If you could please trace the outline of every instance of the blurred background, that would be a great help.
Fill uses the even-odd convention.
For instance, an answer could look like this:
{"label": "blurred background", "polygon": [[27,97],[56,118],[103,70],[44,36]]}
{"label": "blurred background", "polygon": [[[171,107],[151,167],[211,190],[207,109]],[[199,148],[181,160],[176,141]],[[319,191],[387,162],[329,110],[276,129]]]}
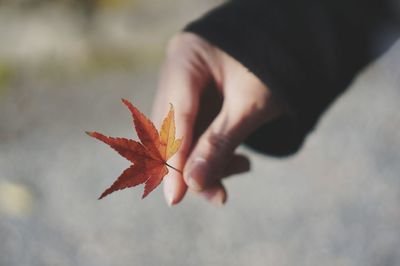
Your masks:
{"label": "blurred background", "polygon": [[190,194],[177,207],[167,208],[160,187],[146,200],[140,200],[142,188],[128,189],[98,201],[97,196],[130,164],[106,146],[84,135],[84,130],[97,130],[108,135],[133,137],[130,115],[119,101],[124,96],[149,115],[157,83],[158,69],[162,61],[166,41],[187,23],[221,2],[209,0],[1,0],[0,5],[0,266],[109,265],[337,265],[374,265],[385,266],[400,265],[400,111],[400,43],[395,44],[387,53],[360,74],[346,93],[333,105],[298,155],[283,160],[262,156],[240,147],[252,159],[252,172],[225,180],[230,194],[226,207],[217,208]]}

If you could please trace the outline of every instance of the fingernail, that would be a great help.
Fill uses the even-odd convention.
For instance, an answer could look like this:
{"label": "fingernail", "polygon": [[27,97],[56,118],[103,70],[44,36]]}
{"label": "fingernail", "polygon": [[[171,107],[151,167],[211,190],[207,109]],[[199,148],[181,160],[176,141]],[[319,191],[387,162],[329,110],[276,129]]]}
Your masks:
{"label": "fingernail", "polygon": [[186,175],[186,181],[188,186],[192,189],[199,191],[204,187],[204,181],[206,177],[208,169],[208,166],[205,159],[200,157],[194,159],[193,160]]}
{"label": "fingernail", "polygon": [[174,204],[174,196],[171,190],[167,190],[166,189],[165,194],[166,201],[169,207],[172,207]]}

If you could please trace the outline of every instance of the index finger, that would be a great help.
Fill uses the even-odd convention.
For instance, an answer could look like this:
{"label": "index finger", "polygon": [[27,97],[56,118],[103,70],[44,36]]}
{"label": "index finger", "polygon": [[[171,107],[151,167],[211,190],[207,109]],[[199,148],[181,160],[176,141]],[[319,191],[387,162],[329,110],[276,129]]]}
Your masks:
{"label": "index finger", "polygon": [[[200,94],[208,77],[201,72],[194,64],[197,59],[195,53],[191,48],[191,46],[180,43],[181,44],[173,44],[172,49],[176,49],[179,45],[178,51],[169,51],[169,55],[162,67],[158,88],[153,108],[153,118],[156,125],[160,125],[169,108],[170,103],[174,104],[176,127],[176,136],[183,139],[181,147],[175,155],[167,163],[182,171],[192,145],[193,135],[193,129],[198,110]],[[184,181],[181,173],[171,170],[164,179],[164,193],[168,204],[172,205],[181,201],[185,194],[187,187]]]}

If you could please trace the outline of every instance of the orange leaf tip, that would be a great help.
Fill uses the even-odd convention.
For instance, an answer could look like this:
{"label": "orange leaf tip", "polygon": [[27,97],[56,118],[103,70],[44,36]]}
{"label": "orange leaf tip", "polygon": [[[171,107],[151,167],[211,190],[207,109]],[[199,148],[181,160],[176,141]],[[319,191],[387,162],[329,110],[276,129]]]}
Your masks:
{"label": "orange leaf tip", "polygon": [[94,133],[94,132],[89,131],[85,131],[86,134],[92,137],[93,137]]}

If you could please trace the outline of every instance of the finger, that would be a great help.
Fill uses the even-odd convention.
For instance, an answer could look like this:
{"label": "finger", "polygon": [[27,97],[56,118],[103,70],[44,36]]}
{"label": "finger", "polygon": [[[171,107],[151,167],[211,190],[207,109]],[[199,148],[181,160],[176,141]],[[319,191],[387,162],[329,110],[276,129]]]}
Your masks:
{"label": "finger", "polygon": [[[202,197],[203,197],[211,203],[219,206],[225,204],[227,197],[227,192],[221,181],[216,181],[211,187],[197,193]],[[250,161],[246,156],[238,154],[234,154],[229,164],[225,170],[223,176],[220,178],[225,178],[233,175],[249,171],[250,169]]]}
{"label": "finger", "polygon": [[184,169],[184,176],[186,184],[192,189],[199,191],[203,190],[214,183],[223,173],[235,149],[249,133],[250,127],[246,122],[247,118],[240,110],[236,110],[233,112],[229,112],[224,102],[222,110],[200,138],[197,143],[192,152]]}
{"label": "finger", "polygon": [[211,203],[218,206],[221,206],[225,204],[227,199],[227,193],[225,188],[221,182],[217,180],[212,186],[205,190],[200,192],[198,192],[200,196],[204,198]]}
{"label": "finger", "polygon": [[221,178],[225,178],[230,176],[233,175],[242,173],[247,172],[250,170],[250,161],[247,156],[239,154],[234,154],[232,158],[225,168],[221,177]]}
{"label": "finger", "polygon": [[222,109],[215,119],[202,135],[193,150],[185,166],[184,173],[185,181],[191,189],[201,191],[212,185],[223,173],[236,147],[250,134],[258,127],[272,117],[278,112],[271,103],[271,94],[267,87],[253,74],[246,69],[239,63],[229,56],[223,53],[221,58],[224,63],[221,68],[224,74],[220,83],[223,89],[224,99]]}
{"label": "finger", "polygon": [[[175,155],[170,159],[168,163],[178,169],[183,169],[187,157],[192,143],[193,133],[193,128],[198,110],[199,100],[201,92],[208,79],[207,75],[197,69],[200,66],[194,66],[195,59],[192,51],[188,50],[188,45],[184,45],[180,43],[174,43],[170,45],[167,58],[162,68],[160,79],[153,112],[153,116],[156,123],[160,125],[162,119],[168,111],[169,103],[173,103],[175,111],[176,131],[177,138],[183,138],[181,147]],[[168,204],[173,205],[182,200],[187,188],[182,176],[179,172],[171,169],[164,179],[164,193]]]}

